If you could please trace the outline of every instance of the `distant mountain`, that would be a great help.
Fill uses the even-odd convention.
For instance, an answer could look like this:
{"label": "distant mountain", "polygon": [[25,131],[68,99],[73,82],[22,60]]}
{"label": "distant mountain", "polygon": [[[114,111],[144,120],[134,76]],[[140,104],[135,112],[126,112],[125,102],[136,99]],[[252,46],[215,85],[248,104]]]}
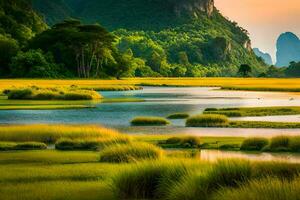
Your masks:
{"label": "distant mountain", "polygon": [[277,60],[276,66],[281,67],[285,66],[289,66],[289,63],[293,61],[297,62],[300,61],[300,40],[295,34],[290,32],[287,32],[280,35],[277,41],[277,52],[276,56]]}
{"label": "distant mountain", "polygon": [[259,50],[261,49],[255,48],[253,50],[256,55],[257,56],[262,58],[265,63],[269,65],[273,65],[273,62],[271,57],[270,54],[262,52],[262,51]]}

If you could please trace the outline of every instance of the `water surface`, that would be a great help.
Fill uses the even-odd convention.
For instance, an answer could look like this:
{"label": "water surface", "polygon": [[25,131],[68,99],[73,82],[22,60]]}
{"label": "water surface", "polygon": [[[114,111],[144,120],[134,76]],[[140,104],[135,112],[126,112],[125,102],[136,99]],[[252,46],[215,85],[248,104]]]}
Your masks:
{"label": "water surface", "polygon": [[[216,135],[223,136],[227,135],[234,136],[260,135],[263,134],[267,136],[271,135],[286,134],[293,135],[300,134],[300,130],[295,129],[291,130],[281,129],[229,129],[207,128],[188,128],[184,127],[184,120],[173,120],[172,125],[165,127],[130,127],[130,120],[137,116],[159,116],[164,117],[170,114],[178,112],[188,113],[191,115],[202,113],[205,108],[213,107],[217,108],[230,107],[247,107],[270,106],[300,106],[300,96],[295,93],[269,92],[231,91],[218,90],[218,88],[188,87],[146,87],[142,90],[136,91],[108,92],[100,92],[104,97],[111,98],[140,98],[146,100],[145,102],[109,103],[104,103],[98,104],[96,108],[92,109],[64,110],[46,110],[0,111],[0,123],[9,124],[19,124],[50,123],[55,124],[59,123],[72,124],[98,124],[119,129],[127,133],[143,133],[147,134],[170,133],[177,134],[175,133],[202,135]],[[271,117],[243,118],[240,120],[292,121],[300,122],[300,116],[273,116]]]}

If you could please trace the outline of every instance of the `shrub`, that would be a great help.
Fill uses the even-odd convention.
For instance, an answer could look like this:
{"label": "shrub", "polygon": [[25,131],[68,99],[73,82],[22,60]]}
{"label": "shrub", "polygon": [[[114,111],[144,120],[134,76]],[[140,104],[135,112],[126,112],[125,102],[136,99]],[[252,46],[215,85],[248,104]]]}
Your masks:
{"label": "shrub", "polygon": [[21,143],[5,142],[0,142],[0,151],[15,150],[29,150],[46,149],[47,147],[47,145],[43,143],[35,142],[27,142]]}
{"label": "shrub", "polygon": [[138,126],[161,126],[170,124],[170,122],[164,118],[156,117],[136,117],[138,118],[134,118],[131,122],[131,125]]}
{"label": "shrub", "polygon": [[268,178],[260,180],[252,180],[249,184],[243,185],[237,189],[231,189],[225,188],[217,193],[212,200],[245,200],[249,199],[264,200],[287,200],[285,199],[292,200],[298,200],[300,192],[300,181],[299,179],[292,181],[284,181],[279,179],[273,178]]}
{"label": "shrub", "polygon": [[27,99],[31,97],[32,93],[33,93],[31,89],[27,88],[28,89],[18,89],[10,90],[6,90],[7,92],[8,99]]}
{"label": "shrub", "polygon": [[223,127],[228,125],[229,121],[227,117],[223,115],[208,114],[204,114],[202,115],[198,115],[188,118],[186,122],[186,126],[189,127]]}
{"label": "shrub", "polygon": [[121,163],[122,162],[133,162],[141,160],[152,159],[159,159],[162,155],[162,150],[159,148],[153,145],[144,143],[132,143],[134,144],[115,145],[104,149],[100,154],[100,161],[103,162]]}
{"label": "shrub", "polygon": [[181,138],[181,143],[180,141],[181,146],[187,147],[194,148],[200,147],[201,143],[200,139],[199,137],[191,136],[187,136],[189,137],[185,137]]}
{"label": "shrub", "polygon": [[271,140],[269,148],[270,148],[270,151],[287,151],[291,150],[289,148],[290,138],[286,136],[279,136],[277,137],[273,137]]}
{"label": "shrub", "polygon": [[19,77],[36,78],[56,78],[60,76],[63,72],[60,68],[61,66],[55,63],[53,59],[53,57],[51,53],[44,54],[41,50],[30,50],[26,52],[19,52],[12,60],[10,67],[11,72],[11,76],[19,78]]}
{"label": "shrub", "polygon": [[160,145],[166,145],[166,147],[173,148],[197,148],[201,146],[201,142],[199,137],[193,136],[187,136],[185,137],[173,137],[169,138],[164,142]]}
{"label": "shrub", "polygon": [[183,113],[175,113],[170,115],[166,118],[171,119],[185,119],[189,117],[189,114]]}
{"label": "shrub", "polygon": [[245,140],[244,140],[242,144],[240,149],[244,151],[260,151],[267,146],[269,142],[268,139],[264,138],[249,138]]}
{"label": "shrub", "polygon": [[159,162],[144,162],[137,165],[131,167],[122,172],[117,174],[113,179],[112,188],[118,199],[152,199],[163,198],[167,194],[169,189],[176,183],[180,181],[182,177],[186,176],[189,172],[189,169],[184,164],[180,162],[161,161]]}

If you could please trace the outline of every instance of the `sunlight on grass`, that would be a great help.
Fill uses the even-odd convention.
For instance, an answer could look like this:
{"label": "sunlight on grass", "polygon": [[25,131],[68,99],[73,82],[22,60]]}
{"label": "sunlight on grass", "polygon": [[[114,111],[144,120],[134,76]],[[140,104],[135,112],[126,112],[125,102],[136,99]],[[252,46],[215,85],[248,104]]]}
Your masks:
{"label": "sunlight on grass", "polygon": [[91,88],[95,89],[105,87],[116,87],[132,85],[144,85],[167,86],[189,86],[222,87],[225,89],[241,89],[246,90],[269,91],[275,91],[300,92],[300,79],[274,78],[126,78],[128,79],[116,80],[41,80],[21,79],[17,80],[7,79],[0,80],[0,89],[6,89],[13,86],[18,87],[32,86],[35,85],[41,87],[69,87],[75,85],[81,88]]}
{"label": "sunlight on grass", "polygon": [[127,140],[128,136],[121,134],[114,130],[94,125],[2,125],[0,128],[0,141],[12,141],[17,142],[28,141],[32,141],[50,143],[55,143],[59,139],[63,138],[76,139],[102,139],[123,140]]}

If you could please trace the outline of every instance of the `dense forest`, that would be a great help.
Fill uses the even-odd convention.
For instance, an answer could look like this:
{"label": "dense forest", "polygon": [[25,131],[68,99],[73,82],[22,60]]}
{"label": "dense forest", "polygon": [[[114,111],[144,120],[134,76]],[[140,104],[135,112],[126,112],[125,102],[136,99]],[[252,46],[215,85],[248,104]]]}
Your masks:
{"label": "dense forest", "polygon": [[247,76],[269,76],[270,71],[278,76],[285,76],[285,71],[276,72],[277,68],[269,68],[260,58],[256,57],[251,47],[251,43],[247,31],[222,16],[214,6],[212,0],[195,0],[181,1],[169,0],[162,2],[158,0],[136,0],[130,1],[118,0],[97,1],[63,0],[0,0],[0,49],[1,53],[0,60],[1,64],[0,77],[47,77],[52,78],[75,77],[89,78],[128,77],[185,77],[228,76],[246,75],[239,71],[240,66],[250,65],[251,70],[247,72]]}

